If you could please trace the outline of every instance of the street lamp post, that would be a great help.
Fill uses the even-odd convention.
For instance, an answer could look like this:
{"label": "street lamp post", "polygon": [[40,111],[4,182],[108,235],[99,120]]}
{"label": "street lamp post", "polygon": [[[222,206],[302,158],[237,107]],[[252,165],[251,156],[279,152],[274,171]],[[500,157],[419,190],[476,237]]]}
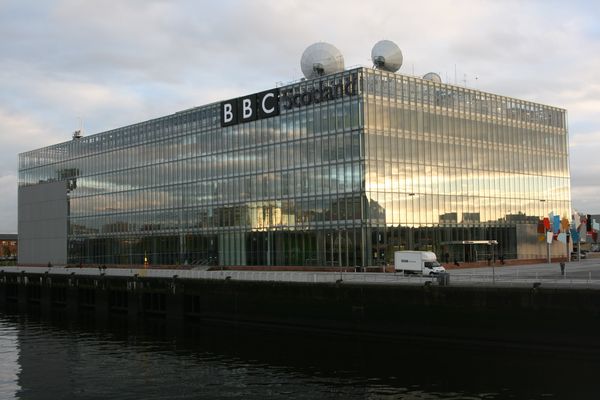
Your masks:
{"label": "street lamp post", "polygon": [[[498,241],[494,239],[488,239],[486,245],[487,243],[488,249],[488,257],[493,258],[494,258],[494,262],[491,264],[492,268],[492,281],[494,285],[495,283],[495,253],[496,251],[494,246],[498,245]],[[494,255],[493,257],[491,256]]]}
{"label": "street lamp post", "polygon": [[414,208],[414,199],[415,193],[411,192],[407,194],[410,197],[411,201],[411,225],[409,229],[409,246],[410,250],[414,250],[414,231],[416,216]]}
{"label": "street lamp post", "polygon": [[569,239],[571,235],[570,230],[570,226],[569,221],[565,216],[561,221],[561,231],[565,234],[564,239],[564,241],[566,249],[566,262],[571,262],[570,258],[569,243]]}
{"label": "street lamp post", "polygon": [[[550,248],[550,243],[548,240],[548,232],[550,232],[550,228],[544,224],[544,239],[546,243],[547,251],[547,261],[549,265],[551,263]],[[539,199],[540,203],[543,203],[547,200],[543,199]],[[551,223],[547,217],[544,217],[544,220],[547,220]]]}

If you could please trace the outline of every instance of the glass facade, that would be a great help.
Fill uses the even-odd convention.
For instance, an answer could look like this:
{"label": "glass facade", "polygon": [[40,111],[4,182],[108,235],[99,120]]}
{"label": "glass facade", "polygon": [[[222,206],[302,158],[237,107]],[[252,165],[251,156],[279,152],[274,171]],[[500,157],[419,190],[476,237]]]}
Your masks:
{"label": "glass facade", "polygon": [[551,211],[561,215],[570,215],[570,194],[565,110],[366,68],[360,68],[279,88],[283,92],[302,94],[355,77],[358,83],[356,93],[282,109],[279,115],[222,128],[219,103],[183,111],[173,115],[19,154],[19,185],[23,186],[64,179],[68,197],[68,262],[72,264],[142,264],[146,258],[150,264],[365,266],[390,262],[394,249],[424,249],[462,260],[485,257],[488,247],[461,243],[476,240],[498,240],[497,253],[509,257],[531,258],[544,255],[535,231],[540,217]]}
{"label": "glass facade", "polygon": [[[371,237],[366,243],[371,264],[391,262],[394,250],[418,249],[435,251],[441,259],[480,260],[501,255],[508,258],[543,258],[546,250],[537,231],[539,217],[547,216],[549,212],[563,216],[570,216],[570,184],[566,114],[564,110],[459,87],[368,69],[365,74],[363,96],[365,115],[365,192],[370,204],[365,220]],[[498,241],[498,247],[471,242]]]}

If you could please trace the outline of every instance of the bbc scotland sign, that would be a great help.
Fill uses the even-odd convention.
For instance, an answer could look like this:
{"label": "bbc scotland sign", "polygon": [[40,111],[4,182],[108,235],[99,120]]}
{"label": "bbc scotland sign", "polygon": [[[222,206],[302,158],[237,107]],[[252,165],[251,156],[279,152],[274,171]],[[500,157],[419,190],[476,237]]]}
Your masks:
{"label": "bbc scotland sign", "polygon": [[312,87],[307,90],[296,92],[290,89],[285,90],[275,89],[221,102],[220,106],[221,120],[221,126],[225,127],[280,115],[280,109],[289,110],[340,98],[346,96],[355,96],[358,91],[358,74],[356,73],[337,81],[332,80],[320,80],[318,87]]}
{"label": "bbc scotland sign", "polygon": [[221,103],[221,126],[224,127],[255,120],[279,115],[279,90],[276,89],[264,92],[226,101]]}

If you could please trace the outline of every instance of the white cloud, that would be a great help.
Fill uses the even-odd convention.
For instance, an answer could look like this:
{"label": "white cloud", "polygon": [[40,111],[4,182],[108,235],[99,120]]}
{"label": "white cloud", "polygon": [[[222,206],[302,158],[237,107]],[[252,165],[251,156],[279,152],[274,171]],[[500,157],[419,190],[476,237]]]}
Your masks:
{"label": "white cloud", "polygon": [[[36,121],[30,116],[15,113],[0,107],[0,177],[12,176],[16,176],[18,168],[17,163],[17,154],[35,148],[51,144],[56,142],[58,138],[47,133],[43,128],[43,124]],[[16,185],[3,185],[0,185],[0,197],[13,194],[16,190]],[[1,226],[1,219],[0,222],[0,231],[2,231]],[[16,211],[12,209],[12,214]]]}

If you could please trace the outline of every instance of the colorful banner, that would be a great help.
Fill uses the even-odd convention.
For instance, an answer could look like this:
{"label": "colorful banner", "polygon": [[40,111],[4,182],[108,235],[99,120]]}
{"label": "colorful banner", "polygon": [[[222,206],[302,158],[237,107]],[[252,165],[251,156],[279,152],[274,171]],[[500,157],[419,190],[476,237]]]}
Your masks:
{"label": "colorful banner", "polygon": [[546,230],[550,230],[551,226],[550,227],[550,222],[549,218],[545,217],[543,220],[543,223]]}
{"label": "colorful banner", "polygon": [[567,237],[566,233],[563,232],[558,234],[558,241],[565,244],[567,243]]}
{"label": "colorful banner", "polygon": [[553,232],[547,232],[546,237],[546,242],[549,244],[551,244],[553,240],[554,235]]}
{"label": "colorful banner", "polygon": [[580,238],[580,236],[579,231],[575,229],[571,229],[571,236],[573,243],[575,243],[579,242]]}
{"label": "colorful banner", "polygon": [[558,215],[554,215],[552,225],[554,234],[555,233],[557,235],[560,229],[560,216]]}

